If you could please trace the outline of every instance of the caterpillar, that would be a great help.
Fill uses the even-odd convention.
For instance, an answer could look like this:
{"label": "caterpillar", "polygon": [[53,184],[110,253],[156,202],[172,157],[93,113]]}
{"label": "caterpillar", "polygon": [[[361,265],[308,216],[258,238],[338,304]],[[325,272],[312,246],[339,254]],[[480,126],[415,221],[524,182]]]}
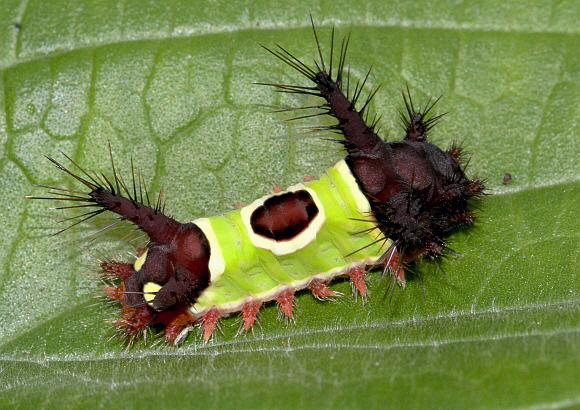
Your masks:
{"label": "caterpillar", "polygon": [[72,204],[58,208],[90,207],[94,209],[78,217],[73,226],[105,212],[111,212],[134,224],[148,236],[149,242],[134,262],[102,261],[100,266],[104,274],[117,278],[118,283],[104,288],[105,294],[120,303],[120,317],[116,322],[116,330],[131,342],[153,326],[162,325],[167,343],[180,344],[195,325],[202,325],[204,341],[210,340],[220,318],[240,312],[245,330],[251,329],[263,304],[275,300],[286,317],[293,317],[294,292],[308,288],[318,299],[328,299],[336,294],[328,285],[334,278],[347,277],[362,296],[366,293],[365,275],[370,269],[379,268],[390,276],[391,286],[405,287],[408,267],[425,259],[436,263],[449,249],[446,238],[457,228],[470,226],[475,222],[474,203],[484,195],[484,184],[477,178],[469,179],[465,174],[466,163],[461,147],[455,144],[445,151],[428,141],[430,132],[442,116],[431,113],[438,100],[428,102],[422,110],[415,107],[408,88],[403,94],[404,109],[399,112],[404,135],[401,140],[385,141],[376,134],[378,120],[368,121],[368,106],[378,89],[371,90],[360,108],[356,109],[370,73],[351,90],[345,62],[351,34],[346,35],[339,46],[338,61],[334,66],[334,28],[332,32],[329,61],[324,61],[316,28],[311,22],[319,59],[312,68],[281,46],[264,49],[309,80],[309,85],[261,83],[282,92],[311,95],[321,98],[321,104],[313,108],[338,120],[335,125],[317,127],[318,130],[340,134],[342,138],[335,140],[346,150],[346,157],[328,170],[317,180],[306,181],[258,199],[246,206],[222,215],[181,223],[166,214],[161,196],[153,205],[141,179],[132,171],[132,187],[117,172],[111,152],[112,178],[87,171],[63,153],[71,165],[67,166],[52,158],[48,158],[55,166],[82,184],[86,190],[76,191],[45,185],[51,196],[29,198],[59,200]]}

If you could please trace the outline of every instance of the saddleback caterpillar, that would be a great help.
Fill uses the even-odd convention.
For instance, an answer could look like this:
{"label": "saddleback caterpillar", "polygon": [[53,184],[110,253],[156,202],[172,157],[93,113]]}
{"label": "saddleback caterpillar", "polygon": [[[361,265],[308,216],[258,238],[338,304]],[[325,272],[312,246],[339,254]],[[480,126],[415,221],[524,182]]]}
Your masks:
{"label": "saddleback caterpillar", "polygon": [[320,96],[321,104],[315,108],[337,120],[335,125],[318,128],[340,134],[346,157],[316,180],[297,184],[284,191],[265,196],[242,208],[223,215],[181,223],[164,214],[161,201],[151,206],[147,192],[143,198],[140,180],[129,187],[114,169],[112,179],[87,172],[67,156],[72,165],[67,167],[49,157],[53,164],[85,186],[85,192],[49,187],[54,199],[72,203],[70,207],[87,206],[95,209],[79,217],[79,223],[108,210],[133,223],[149,237],[149,244],[134,263],[111,261],[100,263],[104,273],[117,277],[120,283],[105,288],[105,294],[121,303],[121,316],[116,323],[117,330],[131,341],[153,325],[164,325],[166,342],[179,344],[193,326],[202,325],[206,342],[212,335],[220,318],[240,311],[245,330],[251,329],[262,304],[276,300],[285,316],[292,317],[295,291],[307,288],[318,298],[325,299],[336,294],[326,285],[336,277],[349,277],[354,287],[364,296],[366,290],[365,273],[377,267],[391,276],[391,285],[405,286],[405,272],[409,265],[424,259],[436,262],[449,250],[446,239],[453,230],[474,224],[473,202],[483,195],[484,186],[480,180],[467,178],[461,148],[455,144],[445,151],[428,141],[428,134],[442,116],[430,114],[436,102],[426,104],[423,110],[415,108],[408,90],[403,95],[405,109],[400,112],[404,133],[401,140],[385,141],[375,133],[376,121],[368,123],[367,109],[376,89],[356,109],[367,77],[350,90],[345,63],[349,35],[342,40],[336,64],[333,60],[334,30],[329,61],[323,60],[316,31],[313,26],[320,59],[312,68],[280,46],[266,50],[304,76],[310,85],[265,84],[283,92]]}

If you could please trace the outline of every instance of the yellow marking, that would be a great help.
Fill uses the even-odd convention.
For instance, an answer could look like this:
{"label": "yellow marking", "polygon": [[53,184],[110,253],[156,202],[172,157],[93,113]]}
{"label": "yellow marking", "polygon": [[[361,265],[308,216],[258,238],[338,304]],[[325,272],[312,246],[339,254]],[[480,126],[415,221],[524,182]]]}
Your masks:
{"label": "yellow marking", "polygon": [[200,228],[208,240],[210,247],[210,259],[208,264],[210,271],[210,282],[214,284],[225,270],[225,262],[220,245],[211,225],[209,218],[199,218],[192,222]]}
{"label": "yellow marking", "polygon": [[364,193],[361,190],[347,163],[343,159],[336,164],[334,168],[339,172],[343,180],[349,188],[354,199],[357,207],[358,211],[363,214],[371,212],[370,204]]}
{"label": "yellow marking", "polygon": [[145,261],[147,256],[148,250],[144,250],[146,251],[135,261],[134,265],[134,269],[136,272],[140,271]]}
{"label": "yellow marking", "polygon": [[163,287],[158,284],[153,282],[148,282],[143,286],[144,298],[147,304],[151,307],[153,307],[153,300],[155,297],[158,291]]}

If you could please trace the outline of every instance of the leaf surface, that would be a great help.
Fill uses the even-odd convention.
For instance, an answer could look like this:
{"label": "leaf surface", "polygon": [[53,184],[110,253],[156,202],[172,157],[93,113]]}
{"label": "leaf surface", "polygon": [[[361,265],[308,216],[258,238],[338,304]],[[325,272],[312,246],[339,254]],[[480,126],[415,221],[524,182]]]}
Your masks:
{"label": "leaf surface", "polygon": [[[580,252],[578,206],[580,202],[580,49],[577,2],[512,2],[494,1],[450,3],[442,1],[301,3],[289,8],[285,2],[89,1],[31,1],[3,1],[0,34],[0,140],[0,213],[4,240],[0,250],[0,401],[6,407],[186,407],[195,402],[199,407],[441,407],[567,407],[580,403]],[[306,85],[305,80],[259,47],[279,44],[309,63],[317,54],[307,13],[313,14],[325,53],[329,51],[330,28],[334,23],[340,35],[353,28],[348,60],[352,81],[360,80],[373,67],[366,90],[382,85],[371,106],[382,118],[381,133],[395,139],[401,135],[396,108],[402,105],[400,92],[408,84],[417,105],[444,94],[436,109],[449,114],[436,129],[432,140],[444,147],[458,140],[473,154],[468,172],[484,178],[491,194],[482,206],[477,227],[451,237],[457,255],[442,261],[445,276],[434,266],[423,264],[420,274],[389,301],[384,280],[370,274],[371,298],[363,304],[352,295],[347,281],[332,286],[346,295],[333,302],[320,303],[306,292],[297,297],[295,323],[279,322],[275,306],[265,308],[253,333],[237,335],[240,318],[225,319],[216,338],[205,346],[194,332],[183,347],[135,346],[127,351],[118,339],[110,339],[118,308],[99,297],[101,284],[94,273],[98,258],[128,259],[142,241],[123,226],[96,237],[90,234],[114,220],[108,217],[55,237],[51,234],[67,225],[57,221],[75,214],[46,210],[55,203],[25,200],[24,196],[44,194],[35,184],[77,187],[42,156],[64,160],[60,150],[86,168],[109,173],[108,141],[117,165],[128,178],[131,157],[154,193],[162,187],[168,194],[167,211],[181,221],[222,213],[270,192],[273,184],[283,187],[320,174],[344,155],[337,146],[299,127],[318,121],[295,122],[272,110],[316,104],[315,99],[276,93],[251,82],[277,82]],[[510,185],[501,184],[506,171],[514,177]]]}

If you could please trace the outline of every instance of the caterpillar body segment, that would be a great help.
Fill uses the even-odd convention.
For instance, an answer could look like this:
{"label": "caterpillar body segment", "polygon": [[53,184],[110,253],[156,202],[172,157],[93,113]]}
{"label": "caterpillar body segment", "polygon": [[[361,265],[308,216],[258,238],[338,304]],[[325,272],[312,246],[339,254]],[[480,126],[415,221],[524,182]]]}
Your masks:
{"label": "caterpillar body segment", "polygon": [[[294,187],[290,190],[264,197],[240,210],[208,219],[224,259],[219,271],[212,271],[212,287],[203,292],[191,308],[193,314],[202,315],[214,307],[226,313],[239,311],[247,301],[259,300],[263,302],[276,299],[285,289],[298,290],[308,288],[314,281],[326,283],[338,276],[342,276],[353,267],[374,265],[390,243],[377,228],[371,214],[368,201],[361,194],[346,164],[342,161],[335,167],[330,169],[318,180]],[[256,214],[261,204],[291,194],[295,197],[307,189],[313,199],[317,214],[300,232],[292,232],[293,238],[273,239],[257,232],[256,225],[245,214]],[[296,219],[283,221],[280,214],[280,221],[276,222],[286,228],[296,228]],[[275,205],[269,208],[269,213],[275,215]],[[295,208],[293,204],[285,208]]]}

